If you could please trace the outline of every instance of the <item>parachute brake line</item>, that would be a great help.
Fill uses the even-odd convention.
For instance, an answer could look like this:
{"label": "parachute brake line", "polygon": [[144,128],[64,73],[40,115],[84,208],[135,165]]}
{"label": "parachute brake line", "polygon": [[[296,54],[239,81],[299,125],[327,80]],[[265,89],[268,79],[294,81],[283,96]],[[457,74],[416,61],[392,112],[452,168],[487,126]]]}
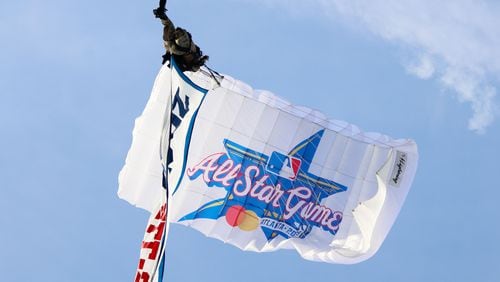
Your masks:
{"label": "parachute brake line", "polygon": [[220,88],[221,84],[219,79],[223,79],[225,77],[221,75],[216,71],[212,69],[205,64],[204,65],[207,69],[210,75],[215,81]]}

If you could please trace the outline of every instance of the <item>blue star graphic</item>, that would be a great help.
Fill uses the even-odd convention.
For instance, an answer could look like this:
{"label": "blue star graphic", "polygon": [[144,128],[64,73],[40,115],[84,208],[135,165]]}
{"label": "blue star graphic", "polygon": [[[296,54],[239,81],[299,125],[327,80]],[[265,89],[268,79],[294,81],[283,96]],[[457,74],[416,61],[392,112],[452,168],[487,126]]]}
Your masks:
{"label": "blue star graphic", "polygon": [[[251,211],[253,215],[258,217],[261,229],[269,242],[279,235],[285,238],[303,238],[309,234],[314,225],[335,234],[336,230],[330,230],[318,220],[307,219],[299,212],[287,216],[286,206],[296,206],[301,199],[300,197],[291,197],[289,192],[298,187],[306,187],[311,193],[308,198],[308,203],[319,207],[323,199],[336,193],[346,191],[347,187],[334,181],[320,177],[309,172],[311,164],[325,130],[320,130],[298,144],[286,155],[275,151],[270,156],[245,147],[227,139],[224,140],[224,147],[228,153],[218,160],[219,165],[230,159],[236,164],[242,164],[237,176],[231,181],[230,185],[223,186],[220,182],[211,182],[206,184],[210,187],[223,187],[227,192],[225,197],[211,201],[183,217],[179,221],[202,219],[217,219],[225,216],[230,224],[236,227],[238,214],[234,216],[227,213],[234,213],[234,207],[238,207],[237,212]],[[254,192],[253,196],[236,193],[234,187],[237,180],[241,182],[251,180]],[[199,177],[201,173],[190,176],[191,180]],[[340,224],[341,216],[337,220],[336,225]],[[311,218],[320,216],[319,212]],[[250,167],[255,168],[254,170],[246,170]],[[269,188],[264,192],[265,187]],[[266,202],[262,198],[268,199]]]}

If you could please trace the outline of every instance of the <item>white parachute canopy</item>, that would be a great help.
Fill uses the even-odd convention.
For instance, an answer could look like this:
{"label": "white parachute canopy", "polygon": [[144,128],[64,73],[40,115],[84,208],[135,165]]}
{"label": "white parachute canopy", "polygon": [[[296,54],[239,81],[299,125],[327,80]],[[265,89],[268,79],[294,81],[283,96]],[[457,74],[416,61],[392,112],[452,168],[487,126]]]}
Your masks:
{"label": "white parachute canopy", "polygon": [[[181,73],[173,61],[171,67],[164,65],[157,78],[149,101],[142,115],[136,120],[132,145],[119,178],[119,196],[132,204],[153,212],[165,190],[162,186],[162,156],[168,160],[169,213],[167,221],[193,227],[211,238],[216,238],[245,250],[261,252],[282,249],[295,249],[304,259],[334,263],[357,263],[370,257],[378,250],[400,211],[416,172],[418,157],[416,143],[408,139],[394,139],[378,133],[363,133],[357,127],[342,121],[328,119],[322,114],[308,108],[296,106],[269,92],[254,90],[244,83],[226,76],[218,83],[207,71]],[[162,146],[170,136],[170,155]]]}

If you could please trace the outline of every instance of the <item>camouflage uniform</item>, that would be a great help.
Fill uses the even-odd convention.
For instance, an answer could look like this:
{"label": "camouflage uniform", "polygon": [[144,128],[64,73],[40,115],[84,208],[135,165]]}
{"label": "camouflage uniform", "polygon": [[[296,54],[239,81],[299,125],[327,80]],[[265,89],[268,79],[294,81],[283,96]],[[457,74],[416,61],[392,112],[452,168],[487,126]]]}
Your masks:
{"label": "camouflage uniform", "polygon": [[164,60],[164,64],[173,55],[176,61],[176,62],[182,71],[198,71],[201,66],[208,60],[208,56],[205,56],[197,45],[193,42],[190,32],[178,27],[176,28],[170,19],[165,15],[160,18],[164,26],[163,35],[164,45],[167,53],[163,56]]}

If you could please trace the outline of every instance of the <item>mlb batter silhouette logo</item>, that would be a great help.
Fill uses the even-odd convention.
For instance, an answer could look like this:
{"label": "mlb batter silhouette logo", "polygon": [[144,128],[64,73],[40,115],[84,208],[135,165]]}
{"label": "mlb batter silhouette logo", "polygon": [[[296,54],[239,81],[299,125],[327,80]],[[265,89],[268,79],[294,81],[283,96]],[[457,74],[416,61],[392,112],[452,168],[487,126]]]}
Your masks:
{"label": "mlb batter silhouette logo", "polygon": [[287,178],[291,180],[295,180],[297,176],[301,163],[301,159],[293,157],[284,155],[278,152],[273,152],[267,166],[267,171],[281,177]]}

